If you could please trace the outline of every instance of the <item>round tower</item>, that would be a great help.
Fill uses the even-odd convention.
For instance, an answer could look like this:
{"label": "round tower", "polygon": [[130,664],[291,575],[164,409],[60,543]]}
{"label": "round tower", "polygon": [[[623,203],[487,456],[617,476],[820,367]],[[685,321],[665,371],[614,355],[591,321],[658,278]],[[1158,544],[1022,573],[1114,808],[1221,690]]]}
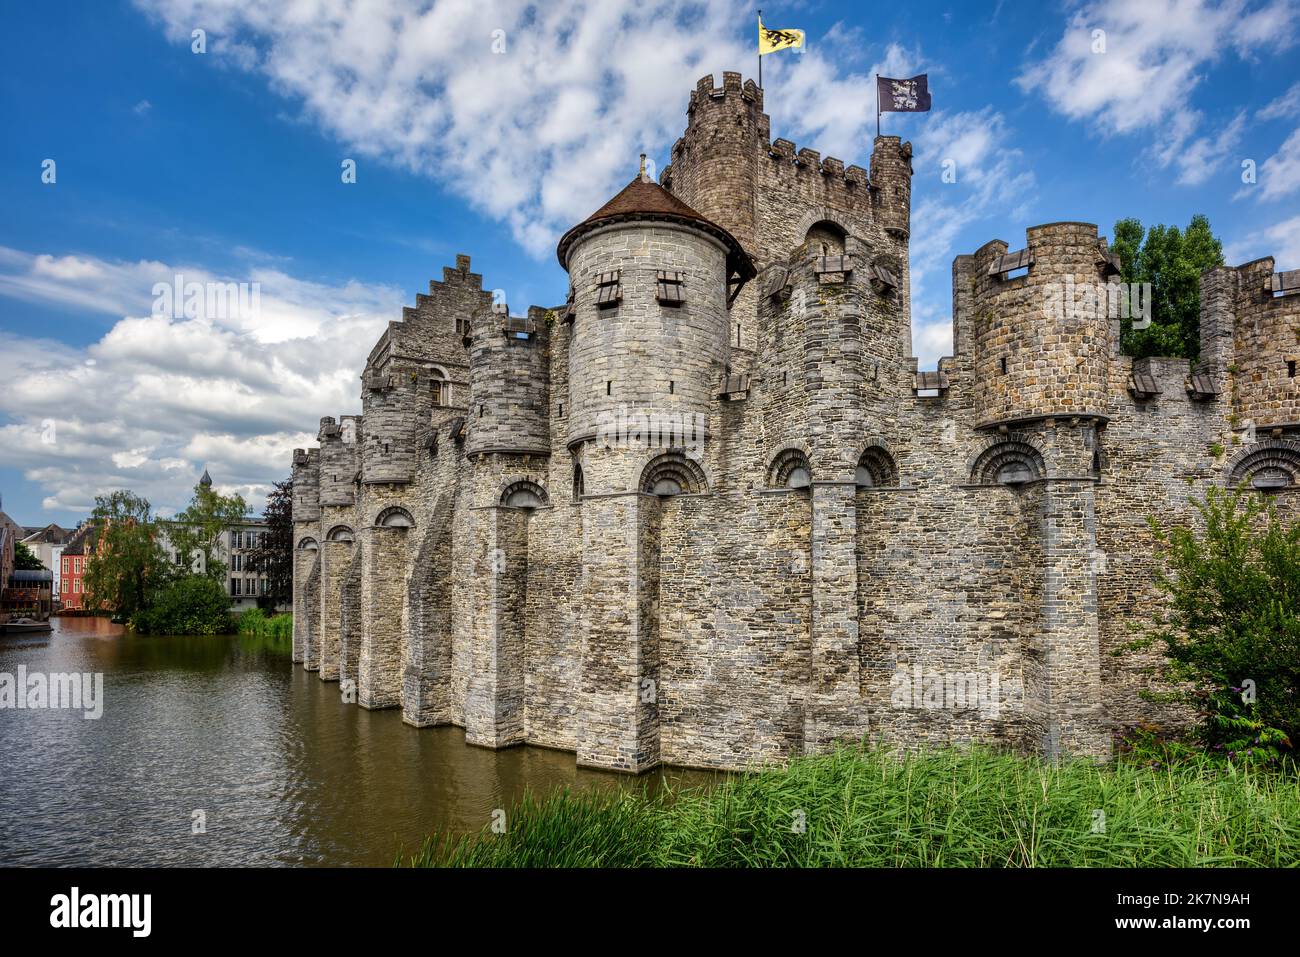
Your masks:
{"label": "round tower", "polygon": [[474,320],[470,348],[470,383],[471,387],[470,424],[465,448],[468,455],[497,452],[501,453],[550,455],[548,337],[546,310],[534,306],[525,318],[490,312],[482,313]]}
{"label": "round tower", "polygon": [[321,450],[319,489],[319,503],[323,506],[351,506],[354,502],[354,482],[358,467],[356,459],[357,416],[345,416],[337,423],[333,417],[322,417],[318,434]]}
{"label": "round tower", "polygon": [[1026,248],[1009,253],[1005,241],[988,242],[974,256],[973,324],[976,426],[985,426],[1046,417],[1106,416],[1109,357],[1108,278],[1111,267],[1093,224],[1065,222],[1028,228]]}
{"label": "round tower", "polygon": [[898,136],[877,136],[874,142],[870,163],[870,180],[876,221],[885,229],[896,234],[900,240],[906,241],[910,235],[910,203],[912,144],[902,142]]}
{"label": "round tower", "polygon": [[751,255],[755,247],[755,202],[757,167],[761,144],[768,136],[763,108],[763,93],[752,80],[742,84],[740,72],[724,72],[722,88],[715,88],[713,74],[701,78],[689,99],[687,130],[673,147],[667,181],[673,194],[700,214],[730,233]]}
{"label": "round tower", "polygon": [[412,481],[417,457],[417,431],[421,423],[426,422],[432,405],[431,382],[417,365],[389,362],[381,373],[368,370],[363,376],[363,428],[361,438],[361,477],[364,484],[404,484]]}
{"label": "round tower", "polygon": [[[1281,282],[1274,283],[1274,258],[1267,257],[1232,269],[1215,270],[1221,281],[1227,280],[1226,296],[1217,311],[1230,313],[1235,367],[1234,410],[1243,421],[1248,420],[1256,428],[1300,427],[1300,311],[1300,295],[1281,294]],[[1202,332],[1214,321],[1224,324],[1208,307],[1203,306]],[[1215,275],[1209,273],[1202,281],[1203,299],[1208,299],[1205,290],[1214,284]]]}
{"label": "round tower", "polygon": [[[571,410],[568,421],[570,444],[594,438],[598,448],[617,447],[643,450],[660,442],[663,432],[684,428],[696,432],[712,411],[729,362],[728,286],[736,289],[754,275],[752,264],[735,237],[642,175],[586,220],[568,231],[561,240],[557,252],[574,288],[569,383]],[[614,468],[603,479],[590,470],[585,477],[586,492],[635,490],[639,475]],[[628,463],[642,462],[644,456],[633,454]]]}
{"label": "round tower", "polygon": [[320,519],[319,483],[320,449],[305,450],[296,448],[293,456],[292,479],[292,516],[295,523],[315,522]]}

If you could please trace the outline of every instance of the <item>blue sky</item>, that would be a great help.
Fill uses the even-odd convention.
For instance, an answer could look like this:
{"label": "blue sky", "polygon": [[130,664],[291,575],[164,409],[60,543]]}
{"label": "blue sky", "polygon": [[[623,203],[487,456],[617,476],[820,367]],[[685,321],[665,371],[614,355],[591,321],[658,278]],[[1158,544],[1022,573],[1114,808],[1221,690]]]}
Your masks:
{"label": "blue sky", "polygon": [[[0,488],[4,509],[22,523],[76,522],[100,493],[125,486],[145,494],[163,514],[182,506],[202,469],[259,507],[270,482],[287,474],[290,449],[312,443],[318,416],[359,411],[358,372],[375,337],[460,251],[470,254],[487,287],[504,289],[513,312],[564,299],[565,279],[552,254],[557,236],[632,178],[641,150],[661,165],[684,124],[687,93],[705,72],[754,71],[754,6],[736,0],[525,4],[491,0],[241,3],[234,0],[103,0],[13,7],[0,37],[0,209]],[[913,140],[913,349],[928,369],[948,350],[951,258],[1000,237],[1016,246],[1026,225],[1059,220],[1097,221],[1106,235],[1121,216],[1181,225],[1205,212],[1234,263],[1274,254],[1280,269],[1300,268],[1300,0],[857,5],[810,2],[763,6],[767,25],[805,29],[808,51],[766,57],[763,81],[774,135],[866,167],[875,124],[872,74],[930,73],[933,113],[884,116],[884,130]],[[180,272],[188,280],[260,284],[256,315],[152,316],[153,287]],[[341,162],[356,160],[357,182],[341,183]],[[193,29],[205,30],[206,51],[193,52]],[[55,182],[41,182],[44,160],[54,159]],[[1243,161],[1254,162],[1257,181],[1243,184]],[[955,163],[956,183],[942,182],[944,160]]]}

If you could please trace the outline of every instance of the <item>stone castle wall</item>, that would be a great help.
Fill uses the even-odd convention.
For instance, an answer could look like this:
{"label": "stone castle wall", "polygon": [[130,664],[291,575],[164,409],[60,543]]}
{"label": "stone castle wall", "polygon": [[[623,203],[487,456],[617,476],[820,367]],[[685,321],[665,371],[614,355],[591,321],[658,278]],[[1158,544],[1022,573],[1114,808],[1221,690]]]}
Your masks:
{"label": "stone castle wall", "polygon": [[[1202,362],[1122,357],[1109,317],[1056,315],[1047,307],[1053,283],[1106,283],[1114,267],[1095,225],[1059,222],[1027,230],[1024,276],[998,269],[1013,248],[999,240],[953,262],[954,355],[922,374],[911,357],[908,268],[911,144],[877,137],[867,172],[770,136],[760,89],[731,73],[692,92],[686,132],[660,178],[666,189],[736,237],[760,271],[728,308],[723,246],[707,231],[660,218],[592,229],[570,248],[573,307],[503,314],[462,255],[364,358],[362,417],[321,420],[320,448],[295,453],[295,661],[341,684],[345,698],[368,708],[399,708],[408,724],[462,726],[468,743],[497,748],[526,743],[570,750],[583,765],[636,772],[664,763],[726,769],[773,761],[864,737],[899,746],[992,740],[1037,753],[1107,755],[1113,730],[1144,720],[1176,725],[1188,716],[1145,701],[1151,659],[1119,652],[1160,610],[1149,518],[1195,521],[1192,501],[1214,486],[1255,483],[1289,513],[1300,504],[1300,458],[1288,357],[1297,297],[1264,296],[1273,260],[1210,271],[1203,279]],[[637,415],[696,415],[703,428],[675,446],[639,427]],[[683,304],[658,302],[658,272],[683,273]],[[598,305],[600,275],[618,271],[622,299],[610,310]]]}

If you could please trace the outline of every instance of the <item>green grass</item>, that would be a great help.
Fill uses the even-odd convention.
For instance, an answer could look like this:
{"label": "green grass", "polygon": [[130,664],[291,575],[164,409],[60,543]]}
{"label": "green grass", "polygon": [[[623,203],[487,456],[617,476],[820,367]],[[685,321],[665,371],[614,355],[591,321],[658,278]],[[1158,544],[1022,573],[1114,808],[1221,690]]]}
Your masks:
{"label": "green grass", "polygon": [[249,608],[237,617],[237,629],[239,633],[279,639],[288,639],[292,637],[292,615],[287,613],[274,615],[269,617],[259,608]]}
{"label": "green grass", "polygon": [[[678,792],[618,791],[559,792],[543,798],[527,797],[508,813],[506,833],[430,838],[420,852],[399,863],[417,866],[514,867],[627,867],[650,866],[753,867],[1139,867],[1294,866],[1300,863],[1300,779],[1294,775],[1199,761],[1158,769],[1127,764],[1101,765],[1085,761],[1052,763],[988,750],[945,750],[905,755],[847,748],[829,754],[794,759],[788,767],[732,775],[716,786]],[[1094,832],[1095,810],[1105,811],[1104,832]]]}

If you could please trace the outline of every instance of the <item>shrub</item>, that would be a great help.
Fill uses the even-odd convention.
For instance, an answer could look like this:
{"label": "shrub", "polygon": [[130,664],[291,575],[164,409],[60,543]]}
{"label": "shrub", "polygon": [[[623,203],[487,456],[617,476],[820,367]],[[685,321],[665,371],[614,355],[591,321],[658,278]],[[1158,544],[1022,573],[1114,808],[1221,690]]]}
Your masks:
{"label": "shrub", "polygon": [[288,639],[292,637],[292,614],[278,614],[268,617],[260,607],[247,609],[238,618],[237,629],[239,633],[275,639]]}
{"label": "shrub", "polygon": [[203,575],[189,575],[175,580],[160,592],[155,602],[131,618],[131,625],[136,631],[149,634],[206,635],[226,633],[233,630],[233,617],[229,611],[230,599],[219,581]]}
{"label": "shrub", "polygon": [[1300,731],[1300,524],[1289,524],[1251,493],[1211,491],[1198,506],[1204,529],[1180,525],[1164,529],[1153,519],[1152,526],[1168,573],[1158,580],[1169,601],[1167,618],[1135,645],[1140,648],[1159,642],[1167,660],[1164,676],[1184,689],[1175,695],[1197,706],[1201,719],[1198,736],[1213,749],[1242,761],[1273,761],[1289,750]]}

